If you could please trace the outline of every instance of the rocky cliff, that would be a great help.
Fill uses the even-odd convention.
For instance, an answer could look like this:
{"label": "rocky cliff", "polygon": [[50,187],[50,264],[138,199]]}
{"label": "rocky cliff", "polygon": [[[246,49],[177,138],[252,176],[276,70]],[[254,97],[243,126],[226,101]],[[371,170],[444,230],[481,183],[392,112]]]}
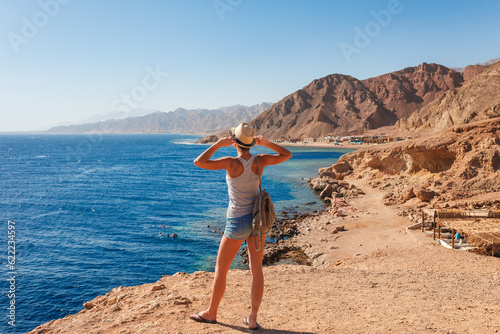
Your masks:
{"label": "rocky cliff", "polygon": [[424,202],[439,203],[488,194],[493,194],[498,199],[500,194],[500,117],[489,120],[455,127],[417,138],[400,142],[391,143],[361,150],[342,156],[339,161],[344,165],[348,164],[352,177],[359,179],[363,178],[371,181],[372,186],[381,188],[387,191],[386,204],[394,204],[403,203],[412,198],[417,197]]}
{"label": "rocky cliff", "polygon": [[500,116],[500,62],[487,67],[477,66],[469,66],[463,72],[464,77],[468,79],[460,89],[453,88],[437,98],[429,104],[412,114],[408,119],[402,120],[398,123],[397,129],[399,134],[407,136],[412,136],[419,135],[441,130],[455,126],[479,121]]}
{"label": "rocky cliff", "polygon": [[[481,198],[486,201],[500,198],[500,62],[485,68],[472,67],[468,70],[476,72],[473,78],[466,75],[467,79],[462,87],[452,89],[414,113],[406,120],[398,122],[398,132],[415,137],[413,139],[390,143],[356,151],[341,157],[338,164],[321,170],[327,178],[333,173],[337,178],[346,176],[370,180],[372,186],[386,190],[386,204],[398,204],[417,198],[432,205],[469,198]],[[320,180],[313,180],[314,184],[321,184]]]}

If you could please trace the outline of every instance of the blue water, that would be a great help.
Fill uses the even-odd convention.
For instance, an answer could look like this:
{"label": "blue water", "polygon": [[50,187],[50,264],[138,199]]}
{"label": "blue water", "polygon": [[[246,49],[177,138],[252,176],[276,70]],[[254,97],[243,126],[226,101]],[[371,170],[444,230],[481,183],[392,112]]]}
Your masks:
{"label": "blue water", "polygon": [[[179,271],[189,272],[214,269],[220,234],[212,231],[217,228],[223,229],[228,198],[224,172],[203,170],[193,166],[192,161],[208,147],[194,143],[198,137],[174,135],[0,135],[0,247],[2,251],[0,279],[0,333],[23,333],[45,322],[80,311],[83,303],[118,286],[130,286],[153,282]],[[271,194],[277,208],[298,206],[298,210],[318,210],[322,208],[321,201],[310,189],[304,178],[316,176],[318,168],[330,165],[349,150],[302,148],[291,148],[294,157],[281,165],[266,167],[262,183]],[[8,275],[15,271],[15,328],[8,324],[9,288]],[[8,268],[8,240],[16,247],[15,268]],[[213,157],[236,154],[234,148],[222,148]],[[8,239],[9,219],[15,227],[15,236]],[[264,147],[254,147],[252,153],[273,152]],[[243,267],[237,258],[232,267]],[[178,238],[170,238],[165,235],[176,233]],[[312,205],[304,205],[309,202],[318,202]]]}

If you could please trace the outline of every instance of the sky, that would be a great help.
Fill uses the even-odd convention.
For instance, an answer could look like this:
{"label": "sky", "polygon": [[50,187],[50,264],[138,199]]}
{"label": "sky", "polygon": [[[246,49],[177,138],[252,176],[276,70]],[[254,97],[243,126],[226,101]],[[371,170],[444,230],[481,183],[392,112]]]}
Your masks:
{"label": "sky", "polygon": [[0,132],[43,130],[55,125],[74,123],[99,115],[133,112],[135,109],[167,112],[180,108],[192,109],[197,108],[215,109],[238,104],[250,106],[264,102],[276,102],[318,78],[334,73],[340,73],[363,79],[417,65],[423,62],[440,64],[450,67],[460,67],[500,57],[500,1],[430,0],[192,0],[37,0],[0,0]]}

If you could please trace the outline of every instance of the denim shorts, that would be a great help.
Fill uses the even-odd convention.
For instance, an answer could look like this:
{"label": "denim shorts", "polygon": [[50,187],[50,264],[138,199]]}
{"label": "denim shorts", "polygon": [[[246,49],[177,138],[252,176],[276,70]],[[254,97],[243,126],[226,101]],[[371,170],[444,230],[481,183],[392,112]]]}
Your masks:
{"label": "denim shorts", "polygon": [[253,212],[244,216],[235,218],[227,218],[226,227],[223,235],[231,239],[244,240],[248,239],[252,234],[252,228]]}

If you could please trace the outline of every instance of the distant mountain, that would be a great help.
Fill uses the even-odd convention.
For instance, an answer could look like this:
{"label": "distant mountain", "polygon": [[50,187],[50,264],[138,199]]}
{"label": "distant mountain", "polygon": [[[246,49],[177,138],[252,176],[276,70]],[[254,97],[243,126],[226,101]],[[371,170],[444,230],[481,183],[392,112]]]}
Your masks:
{"label": "distant mountain", "polygon": [[313,81],[308,85],[294,93],[284,98],[252,121],[253,125],[257,128],[258,133],[270,138],[290,138],[319,137],[331,135],[361,134],[368,130],[393,125],[400,119],[407,117],[417,110],[433,101],[437,97],[449,90],[462,86],[465,81],[463,73],[457,72],[441,65],[424,63],[416,67],[409,67],[402,70],[363,80],[359,80],[350,76],[334,74]]}
{"label": "distant mountain", "polygon": [[470,65],[465,67],[452,67],[452,69],[458,72],[462,72],[463,71],[467,68],[471,66],[483,66],[483,67],[491,65],[496,63],[500,61],[500,58],[494,58],[482,63],[478,63],[474,65]]}
{"label": "distant mountain", "polygon": [[213,110],[203,109],[197,109],[189,110],[180,108],[170,112],[157,112],[139,117],[130,117],[123,119],[112,119],[101,122],[64,126],[59,126],[51,128],[46,132],[53,133],[186,133],[207,134],[225,130],[243,121],[249,121],[256,117],[270,107],[272,103],[263,103],[249,107],[238,105]]}

